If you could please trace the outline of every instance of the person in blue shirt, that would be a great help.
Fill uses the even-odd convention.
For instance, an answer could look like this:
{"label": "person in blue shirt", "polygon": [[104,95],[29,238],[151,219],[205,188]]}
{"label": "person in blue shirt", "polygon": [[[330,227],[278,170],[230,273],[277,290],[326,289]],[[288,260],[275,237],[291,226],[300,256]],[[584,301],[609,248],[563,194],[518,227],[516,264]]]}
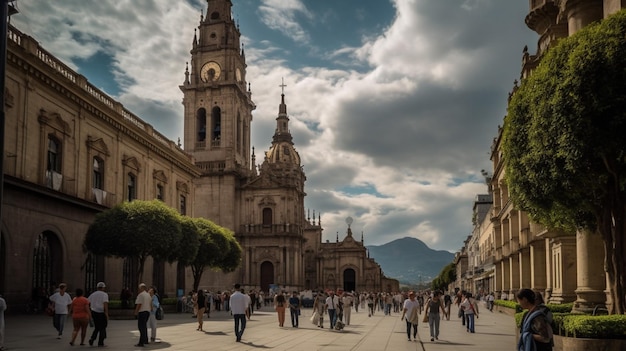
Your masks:
{"label": "person in blue shirt", "polygon": [[290,312],[292,325],[294,328],[298,328],[299,324],[299,320],[298,320],[300,312],[301,305],[301,301],[298,295],[298,291],[294,291],[288,302],[289,302]]}

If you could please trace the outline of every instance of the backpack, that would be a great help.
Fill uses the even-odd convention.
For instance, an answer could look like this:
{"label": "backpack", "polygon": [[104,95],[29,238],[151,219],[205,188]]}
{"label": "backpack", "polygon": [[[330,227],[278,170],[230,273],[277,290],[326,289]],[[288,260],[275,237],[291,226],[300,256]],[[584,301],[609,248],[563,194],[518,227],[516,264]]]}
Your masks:
{"label": "backpack", "polygon": [[160,306],[156,309],[155,316],[157,320],[162,320],[164,317],[164,312],[162,306]]}

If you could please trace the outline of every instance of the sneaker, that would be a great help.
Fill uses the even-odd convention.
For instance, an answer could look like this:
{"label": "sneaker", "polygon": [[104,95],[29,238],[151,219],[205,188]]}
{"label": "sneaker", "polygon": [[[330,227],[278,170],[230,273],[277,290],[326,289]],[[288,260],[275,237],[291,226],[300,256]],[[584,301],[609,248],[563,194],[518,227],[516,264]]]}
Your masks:
{"label": "sneaker", "polygon": [[411,341],[411,338],[408,338],[408,341]]}
{"label": "sneaker", "polygon": [[431,342],[434,341],[434,338],[431,337],[430,341],[431,339]]}

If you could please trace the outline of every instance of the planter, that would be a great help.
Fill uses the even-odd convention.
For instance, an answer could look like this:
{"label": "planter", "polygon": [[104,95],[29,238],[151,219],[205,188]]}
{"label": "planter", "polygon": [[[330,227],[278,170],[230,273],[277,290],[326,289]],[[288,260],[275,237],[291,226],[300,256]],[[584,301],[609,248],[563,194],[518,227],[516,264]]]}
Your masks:
{"label": "planter", "polygon": [[505,307],[501,306],[494,306],[494,310],[500,313],[503,313],[510,316],[514,317],[516,312],[515,309]]}
{"label": "planter", "polygon": [[597,351],[605,351],[626,350],[626,339],[598,339],[578,338],[566,337],[555,335],[554,338],[554,351],[586,351],[590,350]]}

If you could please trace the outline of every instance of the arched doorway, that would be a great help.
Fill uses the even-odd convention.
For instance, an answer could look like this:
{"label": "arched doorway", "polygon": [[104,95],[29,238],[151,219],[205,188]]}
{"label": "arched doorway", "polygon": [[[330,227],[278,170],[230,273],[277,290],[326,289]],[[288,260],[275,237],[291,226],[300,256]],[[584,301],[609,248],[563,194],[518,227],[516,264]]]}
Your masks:
{"label": "arched doorway", "polygon": [[343,287],[344,291],[355,291],[356,289],[356,274],[354,270],[354,269],[349,268],[344,270],[343,277]]}
{"label": "arched doorway", "polygon": [[274,266],[271,262],[267,261],[266,261],[262,263],[260,268],[261,272],[260,277],[261,277],[260,286],[261,290],[265,292],[268,292],[270,288],[270,284],[274,284]]}
{"label": "arched doorway", "polygon": [[62,252],[61,244],[56,235],[50,231],[44,231],[37,236],[33,251],[33,262],[32,283],[33,293],[44,294],[44,293],[51,294],[61,281],[63,273],[63,262],[64,256]]}

